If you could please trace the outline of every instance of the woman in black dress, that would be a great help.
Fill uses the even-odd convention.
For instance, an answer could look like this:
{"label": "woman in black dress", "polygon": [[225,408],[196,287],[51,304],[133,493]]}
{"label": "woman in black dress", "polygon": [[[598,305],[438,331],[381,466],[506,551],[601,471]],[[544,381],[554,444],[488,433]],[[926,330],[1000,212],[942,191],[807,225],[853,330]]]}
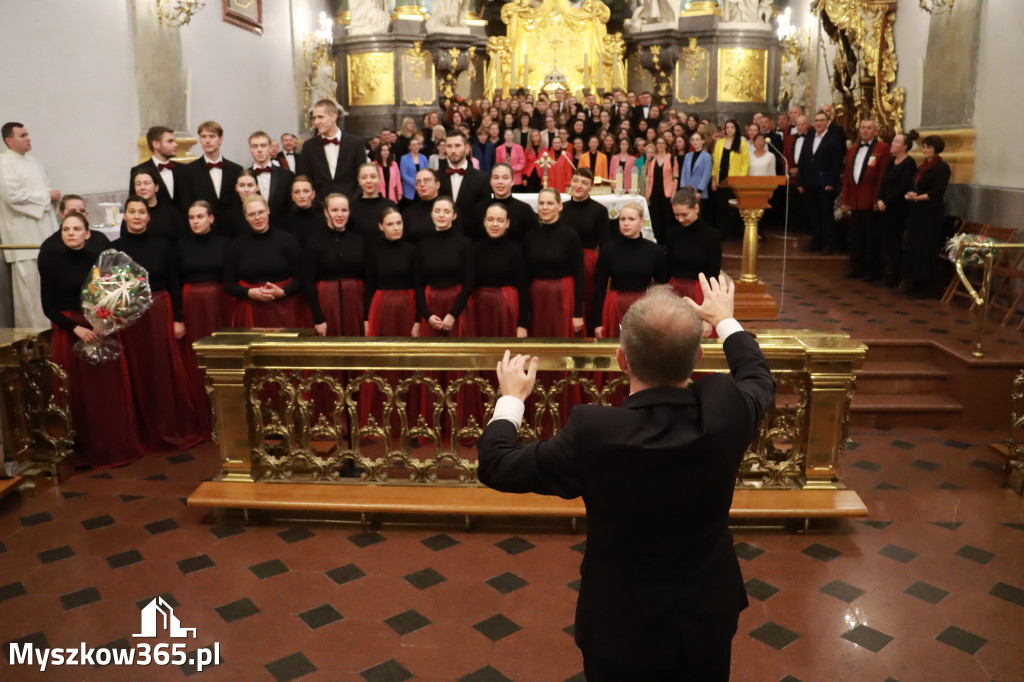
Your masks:
{"label": "woman in black dress", "polygon": [[908,154],[918,136],[916,130],[909,133],[897,133],[891,144],[891,156],[887,165],[881,182],[875,207],[878,213],[879,227],[882,239],[883,283],[890,288],[898,286],[900,277],[903,243],[908,211],[908,203],[905,196],[912,188],[917,169],[916,161]]}
{"label": "woman in black dress", "polygon": [[[669,228],[666,238],[666,248],[670,278],[668,282],[679,296],[692,298],[699,306],[703,301],[703,291],[699,284],[699,275],[703,274],[708,278],[719,277],[722,261],[721,237],[717,231],[702,220],[700,215],[702,203],[698,201],[696,191],[691,187],[683,187],[673,198],[672,208],[676,224]],[[704,324],[705,337],[715,332],[710,325]]]}
{"label": "woman in black dress", "polygon": [[205,388],[205,373],[200,369],[193,347],[194,342],[230,325],[230,299],[224,291],[221,279],[229,240],[213,231],[214,218],[211,205],[205,201],[196,201],[189,208],[189,234],[178,241],[175,247],[177,262],[182,281],[182,313],[186,333],[180,342],[182,357],[190,376],[191,398],[196,409],[201,431],[205,436],[209,435],[212,426],[210,404]]}
{"label": "woman in black dress", "polygon": [[96,468],[119,466],[140,457],[144,452],[130,386],[128,365],[124,354],[115,360],[92,365],[72,349],[79,340],[89,343],[99,340],[81,310],[81,291],[102,249],[88,244],[90,232],[87,219],[82,213],[70,212],[62,219],[60,243],[41,251],[37,263],[40,276],[40,284],[43,312],[53,324],[52,358],[67,375],[70,405],[75,427],[74,465]]}
{"label": "woman in black dress", "polygon": [[269,210],[265,199],[259,195],[250,195],[243,201],[243,209],[250,228],[249,232],[233,241],[226,255],[223,277],[224,290],[235,298],[232,314],[232,326],[242,328],[265,327],[309,327],[311,323],[308,309],[298,294],[301,290],[301,247],[296,239],[286,231],[270,226]]}
{"label": "woman in black dress", "polygon": [[541,224],[527,232],[524,251],[531,277],[530,289],[532,314],[530,336],[542,338],[571,338],[584,332],[583,306],[585,273],[583,250],[578,233],[560,221],[561,199],[556,189],[544,188],[538,196],[538,214]]}
{"label": "woman in black dress", "polygon": [[436,231],[422,240],[418,246],[419,267],[416,284],[417,302],[423,336],[439,336],[462,337],[475,335],[472,306],[466,307],[474,287],[476,271],[473,255],[473,243],[464,235],[452,229],[452,224],[457,216],[454,201],[449,197],[443,196],[434,201],[431,217]]}
{"label": "woman in black dress", "polygon": [[312,235],[321,231],[325,225],[324,211],[316,197],[312,182],[306,175],[298,175],[293,179],[291,193],[292,205],[280,225],[293,236],[301,245],[306,243]]}
{"label": "woman in black dress", "polygon": [[181,283],[174,249],[165,239],[148,231],[149,215],[148,202],[139,196],[131,196],[126,203],[124,216],[127,234],[111,243],[111,248],[124,252],[147,271],[152,295],[152,305],[135,324],[119,332],[146,446],[150,449],[164,447],[179,450],[195,445],[203,439],[192,399],[189,375],[182,359],[178,342],[187,333],[182,312]]}
{"label": "woman in black dress", "polygon": [[371,246],[367,253],[364,297],[365,335],[370,337],[391,336],[420,337],[420,323],[417,317],[415,286],[418,265],[417,248],[403,238],[404,227],[401,213],[395,208],[390,207],[383,210],[378,223],[384,238]]}
{"label": "woman in black dress", "polygon": [[656,244],[643,238],[641,233],[643,224],[643,206],[636,202],[629,202],[620,209],[619,222],[620,236],[604,246],[598,257],[595,273],[595,290],[592,320],[597,338],[615,338],[619,336],[622,318],[633,303],[640,298],[651,284],[662,284],[668,282],[668,272],[665,251]]}
{"label": "woman in black dress", "polygon": [[480,337],[526,337],[529,314],[529,277],[527,265],[522,250],[518,244],[507,236],[509,225],[508,209],[502,203],[493,203],[486,208],[484,220],[484,229],[486,237],[475,245],[476,285],[472,296],[476,321],[476,335]]}
{"label": "woman in black dress", "polygon": [[922,140],[923,161],[916,174],[911,188],[904,196],[909,204],[902,265],[901,293],[914,298],[924,298],[935,294],[937,256],[943,245],[942,221],[945,214],[944,196],[951,176],[951,168],[940,156],[944,148],[944,141],[939,135],[929,135]]}
{"label": "woman in black dress", "polygon": [[315,330],[319,336],[363,336],[364,303],[365,241],[362,236],[348,229],[350,212],[347,196],[335,192],[326,198],[327,225],[314,234],[303,248],[302,278],[306,300],[311,312]]}
{"label": "woman in black dress", "polygon": [[[157,186],[154,179],[148,172],[140,171],[135,174],[132,180],[135,193],[146,201],[150,217],[149,224],[147,230],[150,234],[160,237],[172,245],[185,234],[185,222],[176,206],[170,203],[157,201]],[[122,220],[120,236],[124,237],[127,233],[126,222]]]}

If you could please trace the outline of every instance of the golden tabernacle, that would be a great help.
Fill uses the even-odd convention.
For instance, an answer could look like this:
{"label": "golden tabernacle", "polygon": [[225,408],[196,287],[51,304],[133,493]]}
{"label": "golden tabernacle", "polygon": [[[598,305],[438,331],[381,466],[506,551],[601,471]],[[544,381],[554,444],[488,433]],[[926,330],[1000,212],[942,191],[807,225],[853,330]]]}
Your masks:
{"label": "golden tabernacle", "polygon": [[489,58],[485,79],[485,96],[490,99],[500,90],[504,95],[522,88],[531,92],[548,91],[563,88],[579,97],[587,92],[608,91],[615,87],[627,88],[624,56],[625,44],[621,33],[608,35],[606,25],[610,16],[608,6],[597,0],[585,0],[578,9],[565,0],[546,0],[532,8],[529,0],[515,0],[502,7],[501,18],[508,27],[506,36],[493,36],[488,40],[487,51]]}

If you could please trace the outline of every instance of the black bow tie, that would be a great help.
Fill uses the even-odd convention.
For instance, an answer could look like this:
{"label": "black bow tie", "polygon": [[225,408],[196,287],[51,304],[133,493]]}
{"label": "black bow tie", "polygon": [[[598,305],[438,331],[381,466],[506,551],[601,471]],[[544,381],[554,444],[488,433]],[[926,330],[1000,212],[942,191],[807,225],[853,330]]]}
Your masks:
{"label": "black bow tie", "polygon": [[859,147],[864,148],[869,148],[871,145],[871,143],[867,142],[863,142],[859,144]]}

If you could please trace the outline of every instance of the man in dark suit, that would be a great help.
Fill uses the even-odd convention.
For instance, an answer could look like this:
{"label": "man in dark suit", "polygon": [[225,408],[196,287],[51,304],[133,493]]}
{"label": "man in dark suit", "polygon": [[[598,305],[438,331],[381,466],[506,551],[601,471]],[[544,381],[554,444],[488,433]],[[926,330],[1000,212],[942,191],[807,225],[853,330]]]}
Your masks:
{"label": "man in dark suit", "polygon": [[172,129],[164,126],[154,126],[148,129],[146,137],[151,154],[151,158],[132,168],[130,172],[129,196],[134,195],[134,176],[140,172],[147,172],[157,183],[157,200],[166,204],[174,204],[184,213],[187,209],[187,180],[183,178],[183,167],[171,159],[177,154],[177,143]]}
{"label": "man in dark suit", "polygon": [[260,193],[267,202],[273,224],[278,224],[290,208],[291,196],[291,186],[295,174],[288,170],[272,164],[271,148],[269,135],[261,130],[250,135],[249,140],[250,153],[253,159],[253,164],[250,168],[256,175]]}
{"label": "man in dark suit", "polygon": [[637,105],[633,108],[631,121],[632,129],[636,132],[640,120],[647,120],[649,127],[657,127],[660,120],[660,111],[658,107],[652,104],[652,98],[651,93],[644,91],[639,97]]}
{"label": "man in dark suit", "polygon": [[809,125],[807,117],[801,114],[794,122],[793,132],[785,138],[783,146],[783,155],[787,162],[789,178],[789,192],[790,206],[789,217],[791,225],[798,231],[806,231],[806,213],[804,207],[804,195],[798,191],[798,164],[802,153],[803,145],[806,144]]}
{"label": "man in dark suit", "polygon": [[215,121],[204,121],[198,128],[199,141],[204,153],[203,157],[183,166],[183,174],[187,180],[187,191],[186,208],[196,201],[201,200],[207,201],[213,208],[214,219],[213,231],[228,236],[229,223],[228,214],[230,208],[240,203],[235,187],[238,177],[242,170],[242,166],[223,157],[221,153],[223,138],[223,127]]}
{"label": "man in dark suit", "polygon": [[[551,440],[517,446],[517,432],[538,366],[537,359],[505,355],[497,370],[502,396],[479,442],[479,478],[486,485],[505,492],[530,492],[572,498],[582,496],[586,505],[588,533],[576,613],[576,643],[582,651],[586,680],[699,680],[709,682],[728,680],[732,641],[740,612],[747,604],[743,581],[727,523],[738,468],[774,395],[774,382],[758,344],[733,318],[733,285],[699,277],[705,298],[702,305],[676,297],[669,287],[654,287],[627,312],[622,321],[618,363],[629,379],[631,393],[621,407],[575,406],[562,430]],[[733,377],[715,373],[688,385],[689,376],[700,356],[701,318],[717,327]],[[643,475],[623,476],[624,466]]]}
{"label": "man in dark suit", "polygon": [[291,171],[296,172],[301,154],[298,149],[298,138],[293,134],[289,133],[285,133],[280,137],[281,151],[276,155],[276,159],[281,167]]}
{"label": "man in dark suit", "polygon": [[888,143],[877,138],[877,123],[872,119],[863,119],[859,126],[859,143],[847,151],[842,187],[841,204],[843,211],[851,213],[852,225],[850,236],[850,271],[847,276],[872,281],[880,279],[882,274],[882,236],[879,231],[879,222],[875,207],[879,190],[890,156],[890,147]]}
{"label": "man in dark suit", "polygon": [[837,192],[840,188],[840,175],[846,150],[843,136],[829,129],[829,120],[826,113],[819,111],[814,116],[814,132],[807,135],[798,160],[798,190],[804,197],[804,207],[808,225],[812,231],[812,242],[805,251],[819,251],[824,255],[831,255],[834,247],[834,203]]}
{"label": "man in dark suit", "polygon": [[442,175],[440,195],[450,196],[454,199],[458,216],[452,225],[466,235],[470,227],[469,223],[477,206],[488,196],[490,189],[488,174],[473,168],[468,158],[470,147],[464,133],[457,131],[449,131],[446,136],[446,154],[448,163]]}
{"label": "man in dark suit", "polygon": [[345,194],[351,201],[359,196],[358,177],[359,168],[367,159],[364,141],[358,136],[349,133],[343,134],[338,126],[339,109],[336,103],[327,99],[318,101],[313,109],[313,121],[318,133],[304,144],[298,162],[297,174],[309,177],[312,181],[318,198],[324,200],[329,193],[338,192]]}

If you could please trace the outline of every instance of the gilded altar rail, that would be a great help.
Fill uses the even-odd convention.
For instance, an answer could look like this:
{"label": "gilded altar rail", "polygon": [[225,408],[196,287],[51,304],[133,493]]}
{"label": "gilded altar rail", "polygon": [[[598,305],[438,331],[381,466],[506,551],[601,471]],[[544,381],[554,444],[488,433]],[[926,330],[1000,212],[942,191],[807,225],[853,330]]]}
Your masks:
{"label": "gilded altar rail", "polygon": [[[223,481],[447,485],[478,486],[474,443],[497,397],[493,369],[506,348],[539,356],[541,373],[519,435],[527,441],[558,431],[566,391],[578,391],[584,402],[607,404],[624,396],[625,378],[615,364],[616,340],[496,339],[318,338],[306,330],[228,330],[196,342],[195,349],[206,375],[214,413],[214,436],[221,449]],[[780,390],[774,407],[765,417],[758,435],[742,461],[737,488],[842,489],[837,466],[847,444],[850,403],[867,346],[840,333],[809,330],[755,330]],[[720,342],[707,341],[697,372],[724,372],[729,370]],[[371,383],[379,399],[368,419],[359,404]],[[425,396],[433,399],[433,409],[421,410],[410,404]],[[624,475],[645,475],[623,462]]]}

